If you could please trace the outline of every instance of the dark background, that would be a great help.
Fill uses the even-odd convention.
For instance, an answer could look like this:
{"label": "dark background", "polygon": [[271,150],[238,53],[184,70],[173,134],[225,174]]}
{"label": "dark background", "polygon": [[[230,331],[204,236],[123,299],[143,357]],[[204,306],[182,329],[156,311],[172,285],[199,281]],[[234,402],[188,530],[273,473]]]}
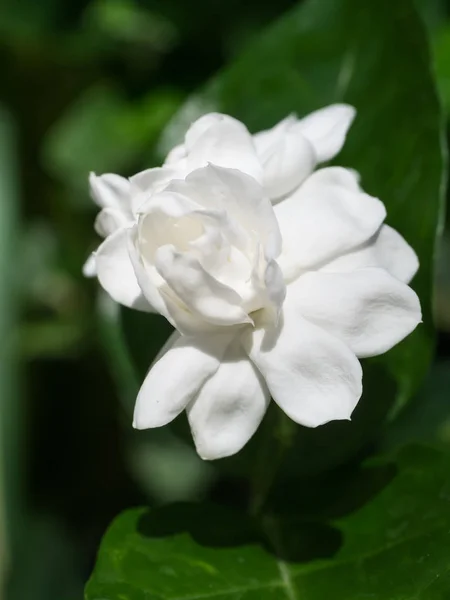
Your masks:
{"label": "dark background", "polygon": [[[4,341],[0,371],[2,458],[0,497],[0,569],[8,600],[74,600],[82,598],[84,584],[91,571],[101,535],[113,517],[127,506],[231,492],[212,465],[200,462],[189,444],[168,432],[135,433],[131,427],[130,410],[137,379],[132,367],[118,356],[114,307],[98,294],[97,282],[85,280],[80,272],[84,261],[97,242],[92,226],[96,210],[87,193],[87,173],[110,171],[126,175],[157,164],[157,142],[161,131],[186,97],[231,59],[263,29],[296,2],[288,0],[161,0],[138,2],[131,0],[66,1],[60,0],[3,0],[0,9],[0,214],[6,233],[0,241],[0,268],[6,268],[0,295],[0,332]],[[450,241],[443,237],[436,288],[436,318],[439,331],[437,358],[422,393],[430,396],[427,412],[418,431],[404,433],[401,422],[384,442],[387,448],[406,437],[425,439],[432,433],[445,442],[450,441],[450,423],[441,417],[450,384]],[[445,2],[421,2],[424,18],[430,32],[444,106],[450,106],[450,12]],[[147,332],[150,357],[170,329],[156,316]],[[130,321],[134,316],[125,312],[121,318]]]}

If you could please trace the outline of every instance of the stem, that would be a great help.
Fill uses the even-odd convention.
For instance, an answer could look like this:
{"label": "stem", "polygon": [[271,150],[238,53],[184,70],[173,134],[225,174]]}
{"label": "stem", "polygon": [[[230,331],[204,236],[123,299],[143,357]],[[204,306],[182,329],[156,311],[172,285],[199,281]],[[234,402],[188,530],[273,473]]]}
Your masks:
{"label": "stem", "polygon": [[266,428],[262,433],[260,451],[257,458],[251,484],[250,514],[254,516],[259,516],[278,474],[279,469],[286,455],[287,451],[291,448],[296,430],[296,424],[283,413],[279,409],[272,421],[266,424]]}

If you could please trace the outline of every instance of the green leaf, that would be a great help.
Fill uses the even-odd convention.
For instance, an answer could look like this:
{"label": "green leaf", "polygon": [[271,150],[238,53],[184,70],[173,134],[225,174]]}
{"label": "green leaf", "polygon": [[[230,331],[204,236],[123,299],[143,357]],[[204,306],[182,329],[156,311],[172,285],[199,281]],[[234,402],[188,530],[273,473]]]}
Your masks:
{"label": "green leaf", "polygon": [[450,360],[446,358],[433,364],[422,388],[398,419],[391,423],[384,433],[382,443],[383,449],[392,450],[408,443],[428,443],[439,444],[450,449],[450,407],[448,391],[450,387]]}
{"label": "green leaf", "polygon": [[358,114],[345,146],[335,162],[355,169],[361,173],[364,189],[385,201],[388,213],[387,222],[400,231],[419,255],[421,268],[413,284],[421,299],[424,322],[411,337],[387,357],[386,363],[399,383],[397,402],[404,403],[424,377],[432,354],[433,330],[431,311],[431,291],[437,230],[441,220],[443,188],[442,119],[429,64],[430,58],[423,26],[410,0],[363,3],[358,0],[310,0],[290,12],[257,41],[235,62],[186,103],[166,130],[161,146],[163,153],[181,139],[189,123],[206,111],[219,111],[229,113],[244,121],[253,132],[270,127],[292,112],[302,115],[333,102],[346,102],[356,106]]}
{"label": "green leaf", "polygon": [[[293,514],[282,520],[274,516],[266,518],[260,528],[257,522],[239,513],[219,506],[179,504],[159,509],[136,509],[125,512],[115,520],[103,540],[96,567],[86,589],[86,600],[263,600],[267,599],[306,600],[365,600],[370,598],[396,600],[437,600],[450,595],[450,576],[448,570],[448,546],[450,542],[450,504],[449,457],[431,449],[413,447],[401,452],[396,458],[397,473],[385,487],[369,500],[361,498],[358,486],[341,490],[344,499],[351,502],[365,500],[365,505],[354,513],[329,522],[314,519],[314,515]],[[360,482],[379,479],[380,465],[372,465],[360,473]],[[356,496],[346,499],[348,492]]]}
{"label": "green leaf", "polygon": [[433,48],[433,52],[435,64],[435,69],[438,87],[442,99],[443,105],[448,113],[450,109],[450,69],[449,65],[450,51],[450,23],[447,22],[436,30],[432,36]]}

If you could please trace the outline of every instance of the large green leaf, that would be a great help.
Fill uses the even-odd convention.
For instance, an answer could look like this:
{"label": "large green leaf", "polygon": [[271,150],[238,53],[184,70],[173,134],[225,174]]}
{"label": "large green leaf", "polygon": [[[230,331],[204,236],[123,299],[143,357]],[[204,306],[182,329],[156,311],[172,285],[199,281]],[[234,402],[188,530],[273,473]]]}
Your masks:
{"label": "large green leaf", "polygon": [[[413,283],[421,299],[425,321],[410,338],[383,360],[398,382],[397,405],[403,404],[424,377],[432,354],[433,330],[431,311],[431,294],[436,236],[441,219],[443,183],[442,129],[441,114],[429,65],[430,58],[423,26],[411,0],[364,2],[357,0],[309,0],[290,12],[255,43],[235,62],[186,103],[167,129],[161,144],[162,154],[181,139],[189,123],[204,112],[214,110],[230,113],[245,122],[253,132],[270,126],[293,111],[302,115],[333,102],[347,102],[357,107],[358,115],[337,163],[359,170],[365,190],[385,201],[388,212],[387,222],[400,231],[420,256],[421,268]],[[366,369],[366,383],[372,383],[371,370]]]}
{"label": "large green leaf", "polygon": [[[290,600],[366,600],[370,598],[378,600],[442,600],[450,595],[448,549],[450,541],[450,458],[431,449],[412,447],[400,453],[395,460],[398,472],[388,484],[355,513],[327,522],[303,510],[300,516],[293,514],[283,520],[274,516],[266,518],[261,528],[256,521],[224,507],[181,504],[155,509],[135,509],[124,513],[116,519],[103,540],[96,567],[86,591],[87,600],[237,600],[285,599]],[[361,490],[380,479],[380,466],[373,466],[359,473],[359,485],[340,489],[346,506],[361,502]],[[323,496],[318,504],[325,504]]]}

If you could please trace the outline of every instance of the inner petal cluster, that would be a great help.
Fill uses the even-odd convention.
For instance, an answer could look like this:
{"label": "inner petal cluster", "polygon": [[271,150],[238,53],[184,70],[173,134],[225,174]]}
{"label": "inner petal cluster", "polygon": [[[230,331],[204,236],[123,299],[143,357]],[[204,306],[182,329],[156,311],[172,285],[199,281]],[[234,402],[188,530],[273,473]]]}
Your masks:
{"label": "inner petal cluster", "polygon": [[[284,282],[282,276],[277,276],[278,267],[276,260],[281,251],[281,240],[277,221],[270,201],[266,198],[260,185],[248,175],[210,165],[190,175],[184,180],[173,181],[163,192],[154,195],[141,206],[135,243],[138,256],[145,273],[161,297],[198,321],[204,326],[238,325],[252,322],[252,313],[263,310],[279,312],[284,298]],[[183,330],[176,318],[172,312],[173,324]]]}

